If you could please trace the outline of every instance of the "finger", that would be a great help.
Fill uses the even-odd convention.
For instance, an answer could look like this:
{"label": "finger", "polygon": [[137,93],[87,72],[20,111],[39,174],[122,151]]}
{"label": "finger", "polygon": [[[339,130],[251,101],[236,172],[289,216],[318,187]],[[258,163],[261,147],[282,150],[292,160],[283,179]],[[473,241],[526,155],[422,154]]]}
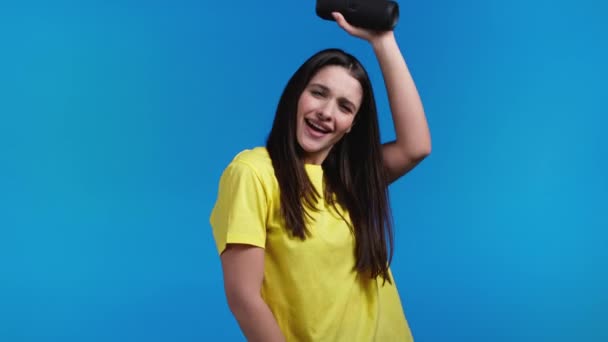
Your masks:
{"label": "finger", "polygon": [[341,26],[342,26],[347,23],[344,17],[341,13],[337,12],[332,12],[332,15],[337,23]]}
{"label": "finger", "polygon": [[349,32],[354,30],[354,28],[349,24],[341,13],[337,12],[332,12],[332,15],[339,26]]}

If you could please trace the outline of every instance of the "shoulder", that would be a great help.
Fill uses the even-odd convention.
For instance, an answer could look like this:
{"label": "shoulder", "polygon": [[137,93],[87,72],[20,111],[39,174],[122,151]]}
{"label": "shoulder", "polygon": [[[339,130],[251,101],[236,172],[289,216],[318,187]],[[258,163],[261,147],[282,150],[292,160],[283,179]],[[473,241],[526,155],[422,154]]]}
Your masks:
{"label": "shoulder", "polygon": [[226,171],[230,170],[231,172],[235,172],[241,174],[254,174],[263,184],[271,184],[275,182],[274,170],[270,156],[265,147],[256,147],[251,149],[247,149],[240,152],[235,156],[226,169]]}
{"label": "shoulder", "polygon": [[260,171],[268,168],[272,169],[272,161],[269,154],[265,147],[256,147],[251,149],[247,149],[240,152],[234,157],[231,163],[239,163],[246,164],[255,169]]}

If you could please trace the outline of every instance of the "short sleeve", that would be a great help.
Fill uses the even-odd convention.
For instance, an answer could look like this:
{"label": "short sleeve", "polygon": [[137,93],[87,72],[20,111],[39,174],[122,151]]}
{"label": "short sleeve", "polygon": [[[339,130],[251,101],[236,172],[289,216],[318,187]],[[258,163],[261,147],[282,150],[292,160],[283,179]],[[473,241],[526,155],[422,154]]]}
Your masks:
{"label": "short sleeve", "polygon": [[210,220],[217,249],[220,254],[225,250],[227,244],[231,243],[246,244],[265,248],[268,205],[264,184],[254,168],[245,162],[232,161],[224,171],[220,179],[217,200],[210,216]]}

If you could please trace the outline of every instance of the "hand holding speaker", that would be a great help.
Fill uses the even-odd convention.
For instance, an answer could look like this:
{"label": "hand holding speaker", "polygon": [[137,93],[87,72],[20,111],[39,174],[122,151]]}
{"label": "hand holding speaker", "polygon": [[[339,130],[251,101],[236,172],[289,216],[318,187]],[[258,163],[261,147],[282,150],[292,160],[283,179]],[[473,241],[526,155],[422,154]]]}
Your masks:
{"label": "hand holding speaker", "polygon": [[393,1],[383,0],[317,0],[316,7],[316,12],[319,17],[328,20],[336,20],[331,12],[339,12],[349,24],[356,27],[378,31],[387,31],[391,30],[396,26],[399,16],[399,8],[397,3]]}

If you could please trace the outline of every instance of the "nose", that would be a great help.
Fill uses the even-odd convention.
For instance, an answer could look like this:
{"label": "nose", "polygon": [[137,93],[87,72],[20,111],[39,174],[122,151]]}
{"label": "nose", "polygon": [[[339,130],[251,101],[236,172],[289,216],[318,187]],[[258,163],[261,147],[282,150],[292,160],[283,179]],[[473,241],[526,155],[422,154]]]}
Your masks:
{"label": "nose", "polygon": [[333,116],[334,107],[335,107],[332,102],[333,101],[325,101],[319,108],[317,112],[317,117],[321,120],[326,121],[330,120]]}

